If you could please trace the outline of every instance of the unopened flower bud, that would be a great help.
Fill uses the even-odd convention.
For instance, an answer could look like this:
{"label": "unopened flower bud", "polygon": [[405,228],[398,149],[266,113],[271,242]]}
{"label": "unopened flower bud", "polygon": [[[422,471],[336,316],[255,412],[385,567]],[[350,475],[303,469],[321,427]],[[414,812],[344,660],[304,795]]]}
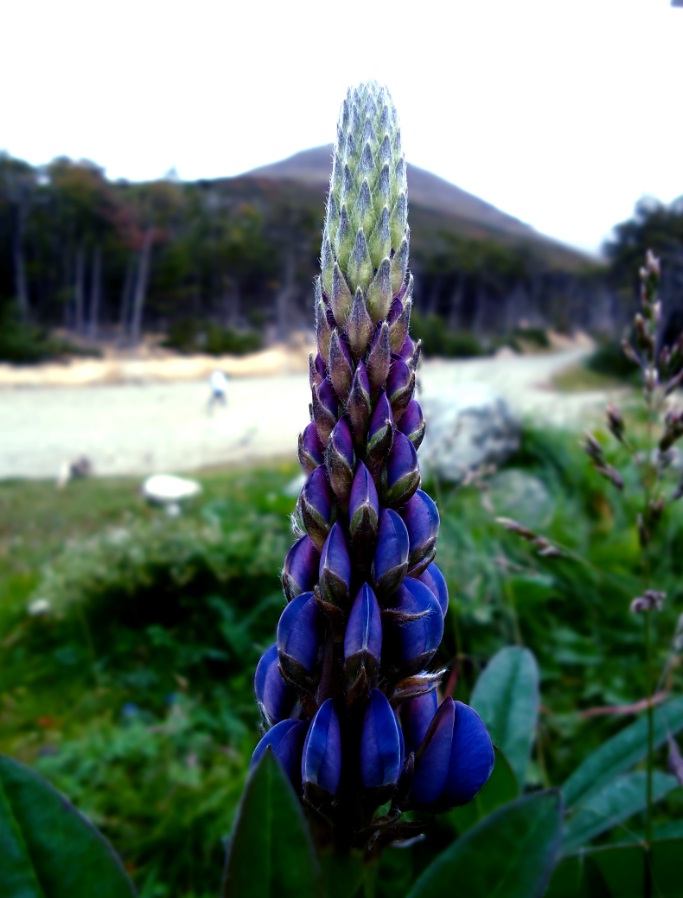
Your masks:
{"label": "unopened flower bud", "polygon": [[367,468],[362,462],[358,462],[349,498],[349,528],[352,544],[363,543],[372,546],[377,533],[379,521],[379,500],[374,482]]}
{"label": "unopened flower bud", "polygon": [[350,351],[344,340],[340,336],[336,328],[332,333],[330,344],[329,363],[329,374],[331,382],[338,399],[342,402],[346,401],[352,381],[354,369]]}
{"label": "unopened flower bud", "polygon": [[385,654],[405,676],[423,668],[430,662],[440,643],[444,633],[444,619],[438,600],[425,584],[407,576],[393,595],[390,608],[383,611],[384,637]]}
{"label": "unopened flower bud", "polygon": [[378,689],[373,688],[362,725],[360,756],[361,776],[365,789],[376,791],[378,803],[387,799],[402,773],[404,749],[402,732],[395,713],[385,695]]}
{"label": "unopened flower bud", "polygon": [[391,363],[391,354],[388,324],[384,321],[379,324],[371,341],[366,360],[366,365],[371,388],[371,394],[374,398],[385,385]]}
{"label": "unopened flower bud", "polygon": [[300,493],[299,508],[303,524],[308,535],[318,550],[321,550],[332,524],[333,508],[333,497],[329,482],[326,467],[322,465],[314,469]]}
{"label": "unopened flower bud", "polygon": [[423,440],[425,431],[425,423],[421,407],[416,399],[411,399],[401,417],[397,426],[400,431],[405,434],[417,450],[420,446]]}
{"label": "unopened flower bud", "polygon": [[423,491],[418,489],[408,502],[399,511],[408,531],[410,543],[409,570],[411,576],[418,577],[433,560],[440,521],[437,507],[431,498]]}
{"label": "unopened flower bud", "polygon": [[393,593],[403,581],[408,569],[409,543],[408,531],[403,521],[397,513],[390,509],[381,509],[379,519],[379,525],[374,562],[374,577],[375,587],[381,599]]}
{"label": "unopened flower bud", "polygon": [[324,623],[324,619],[313,592],[306,592],[296,597],[284,608],[277,626],[277,645],[279,661],[286,676],[297,685],[304,683],[313,672],[317,662]]}
{"label": "unopened flower bud", "polygon": [[333,428],[337,421],[338,407],[338,400],[332,385],[327,379],[317,387],[312,390],[312,402],[313,416],[321,442],[326,445]]}
{"label": "unopened flower bud", "polygon": [[286,597],[290,601],[296,596],[312,588],[316,582],[318,572],[320,553],[308,536],[303,536],[291,547],[285,559],[282,575],[282,582]]}
{"label": "unopened flower bud", "polygon": [[352,428],[355,443],[358,448],[364,445],[371,409],[370,385],[366,367],[362,359],[355,368],[347,404],[347,411]]}
{"label": "unopened flower bud", "polygon": [[297,701],[297,694],[291,686],[285,682],[279,670],[278,649],[275,643],[262,656],[257,666],[254,681],[254,687],[258,706],[264,725],[270,728],[285,718],[289,717]]}
{"label": "unopened flower bud", "polygon": [[273,726],[262,738],[257,745],[251,759],[250,766],[254,766],[267,749],[271,749],[279,761],[296,790],[300,788],[301,780],[302,751],[308,728],[308,722],[291,719],[286,719]]}
{"label": "unopened flower bud", "polygon": [[430,589],[437,599],[445,618],[449,601],[447,584],[441,571],[435,563],[430,563],[424,572],[420,574],[418,579],[426,585]]}
{"label": "unopened flower bud", "polygon": [[405,409],[413,397],[415,386],[415,374],[400,357],[395,357],[392,361],[386,387],[386,391],[392,408],[393,417],[395,422],[399,421]]}
{"label": "unopened flower bud", "polygon": [[400,708],[400,716],[405,742],[406,753],[417,751],[424,739],[438,708],[438,698],[436,688],[431,690],[403,703]]}
{"label": "unopened flower bud", "polygon": [[340,523],[336,522],[331,529],[320,555],[319,574],[320,591],[325,601],[331,604],[343,607],[347,606],[350,598],[349,594],[352,571],[351,563],[343,529]]}
{"label": "unopened flower bud", "polygon": [[330,435],[325,455],[325,463],[329,476],[331,487],[338,499],[345,504],[348,499],[354,474],[355,455],[350,427],[347,419],[343,416],[335,425]]}
{"label": "unopened flower bud", "polygon": [[372,589],[366,582],[361,588],[353,603],[348,619],[344,642],[345,671],[349,680],[355,680],[364,668],[369,678],[373,678],[378,668],[382,644],[382,623],[379,605]]}
{"label": "unopened flower bud", "polygon": [[383,473],[381,498],[387,505],[398,506],[405,504],[415,492],[420,483],[420,470],[415,448],[408,438],[401,431],[396,431],[394,435],[393,444]]}
{"label": "unopened flower bud", "polygon": [[324,463],[324,447],[320,439],[317,428],[314,422],[310,422],[299,437],[298,458],[303,469],[306,474],[310,474],[317,467]]}
{"label": "unopened flower bud", "polygon": [[340,723],[333,701],[330,697],[320,707],[311,721],[303,747],[301,766],[302,780],[306,796],[315,806],[322,797],[336,795],[341,775],[342,763],[342,748]]}
{"label": "unopened flower bud", "polygon": [[489,778],[494,764],[494,753],[490,737],[482,721],[473,709],[448,697],[443,701],[434,718],[423,744],[416,757],[415,769],[410,795],[414,807],[424,810],[437,810],[461,805],[469,802]]}

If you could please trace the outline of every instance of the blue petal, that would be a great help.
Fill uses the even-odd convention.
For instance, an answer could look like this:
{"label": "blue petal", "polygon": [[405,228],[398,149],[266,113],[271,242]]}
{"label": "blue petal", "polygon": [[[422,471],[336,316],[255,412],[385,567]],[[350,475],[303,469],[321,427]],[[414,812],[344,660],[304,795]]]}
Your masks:
{"label": "blue petal", "polygon": [[407,568],[409,549],[409,541],[408,532],[403,521],[395,510],[382,509],[380,513],[378,533],[374,563],[375,584],[380,592],[390,592],[397,587],[405,575]]}
{"label": "blue petal", "polygon": [[307,592],[294,598],[283,610],[277,628],[277,647],[280,655],[292,658],[300,664],[309,674],[313,672],[317,658],[323,622],[323,618],[313,593]]}
{"label": "blue petal", "polygon": [[400,709],[400,716],[407,752],[417,751],[423,741],[438,707],[438,698],[435,688],[426,693],[403,703]]}
{"label": "blue petal", "polygon": [[266,749],[270,746],[296,789],[300,784],[302,749],[308,728],[308,722],[291,719],[287,719],[278,723],[264,735],[257,745],[251,759],[250,766],[254,766]]}
{"label": "blue petal", "polygon": [[344,642],[344,655],[345,659],[360,653],[366,654],[379,661],[382,643],[382,626],[380,610],[375,594],[366,582],[364,583],[355,599],[350,612],[347,624]]}
{"label": "blue petal", "polygon": [[386,623],[385,636],[387,644],[391,646],[392,659],[401,665],[406,665],[419,668],[424,666],[439,647],[444,631],[443,615],[438,600],[424,583],[407,576],[393,597],[391,611],[411,615],[421,615],[415,618],[401,623],[391,619]]}
{"label": "blue petal", "polygon": [[396,784],[401,774],[403,763],[403,742],[400,728],[396,715],[384,694],[379,689],[373,689],[363,722],[361,741],[361,775],[363,784],[367,789]]}
{"label": "blue petal", "polygon": [[431,590],[438,600],[445,618],[448,608],[448,588],[443,574],[435,563],[431,563],[419,577],[419,580],[425,584]]}
{"label": "blue petal", "polygon": [[273,645],[264,654],[257,665],[254,681],[254,685],[257,702],[265,724],[270,727],[289,716],[297,700],[297,693],[283,680],[278,667],[278,652],[277,645]]}
{"label": "blue petal", "polygon": [[341,748],[341,732],[338,718],[332,699],[327,699],[320,707],[313,718],[304,743],[301,765],[303,783],[315,785],[331,795],[336,794],[341,776],[342,755]]}
{"label": "blue petal", "polygon": [[460,702],[455,702],[455,720],[448,775],[440,803],[447,807],[455,807],[469,802],[489,778],[494,766],[494,752],[490,736],[482,720],[472,708]]}
{"label": "blue petal", "polygon": [[299,539],[290,549],[286,556],[283,569],[282,580],[286,595],[289,601],[295,596],[310,589],[316,584],[320,554],[308,536],[304,536]]}
{"label": "blue petal", "polygon": [[435,804],[443,792],[449,772],[449,767],[453,737],[453,728],[455,709],[453,700],[449,697],[443,701],[432,721],[423,744],[416,758],[415,771],[410,793],[410,800],[414,807],[426,809]]}

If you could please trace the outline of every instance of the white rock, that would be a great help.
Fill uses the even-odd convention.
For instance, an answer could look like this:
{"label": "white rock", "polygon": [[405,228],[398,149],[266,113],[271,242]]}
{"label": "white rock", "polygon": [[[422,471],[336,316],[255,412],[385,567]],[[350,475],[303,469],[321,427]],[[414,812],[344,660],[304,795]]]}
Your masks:
{"label": "white rock", "polygon": [[147,500],[164,505],[171,505],[196,496],[202,492],[202,487],[197,481],[168,474],[158,474],[150,477],[145,480],[142,487],[142,494]]}
{"label": "white rock", "polygon": [[449,482],[459,482],[469,472],[483,465],[501,465],[519,448],[520,427],[506,400],[488,385],[480,382],[453,384],[435,396],[419,398],[426,423],[425,439],[418,456],[424,472]]}

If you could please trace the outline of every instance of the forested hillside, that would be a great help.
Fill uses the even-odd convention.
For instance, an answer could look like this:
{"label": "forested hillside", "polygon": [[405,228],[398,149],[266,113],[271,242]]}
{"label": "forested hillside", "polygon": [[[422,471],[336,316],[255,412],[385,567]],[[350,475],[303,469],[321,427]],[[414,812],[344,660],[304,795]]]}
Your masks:
{"label": "forested hillside", "polygon": [[[164,333],[177,348],[225,351],[253,348],[263,340],[285,337],[291,329],[309,325],[312,288],[320,245],[320,222],[330,164],[330,148],[322,147],[235,178],[184,183],[172,176],[149,183],[110,182],[97,164],[61,158],[38,168],[6,155],[0,155],[0,317],[6,346],[2,355],[19,361],[36,329],[60,328],[83,342],[111,339],[135,345],[145,330]],[[483,337],[510,333],[520,326],[609,331],[625,321],[644,238],[666,233],[667,247],[653,246],[666,259],[681,256],[683,210],[642,203],[633,222],[622,225],[610,250],[612,268],[535,232],[532,228],[427,172],[408,167],[412,230],[411,265],[415,277],[417,318],[438,315],[449,331],[472,331]],[[664,289],[676,289],[680,275],[670,275]]]}

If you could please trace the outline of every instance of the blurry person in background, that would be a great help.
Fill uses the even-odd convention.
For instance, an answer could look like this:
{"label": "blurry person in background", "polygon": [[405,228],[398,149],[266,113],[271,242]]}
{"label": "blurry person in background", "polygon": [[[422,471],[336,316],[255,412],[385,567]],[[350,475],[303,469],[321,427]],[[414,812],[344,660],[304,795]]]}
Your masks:
{"label": "blurry person in background", "polygon": [[215,369],[211,374],[210,379],[211,395],[208,404],[208,413],[211,414],[215,405],[219,404],[225,407],[227,403],[226,399],[227,383],[227,378],[224,372],[219,369]]}

